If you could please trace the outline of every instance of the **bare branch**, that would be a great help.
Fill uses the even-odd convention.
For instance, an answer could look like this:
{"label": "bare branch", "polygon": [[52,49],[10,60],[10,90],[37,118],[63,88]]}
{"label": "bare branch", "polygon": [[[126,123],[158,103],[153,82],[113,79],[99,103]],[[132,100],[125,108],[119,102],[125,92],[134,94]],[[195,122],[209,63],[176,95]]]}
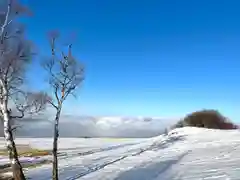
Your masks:
{"label": "bare branch", "polygon": [[11,10],[12,5],[10,0],[9,1],[7,6],[7,10],[4,23],[1,28],[1,35],[0,33],[1,41],[1,45],[3,42],[4,38],[4,34],[5,28],[8,27],[6,26],[10,24],[11,20],[9,22],[9,18]]}
{"label": "bare branch", "polygon": [[3,24],[1,24],[1,29],[0,33],[1,41],[2,44],[5,38],[9,38],[9,33],[6,32],[6,28],[13,22],[14,16],[20,15],[21,14],[30,15],[32,14],[29,9],[21,4],[16,0],[3,0],[1,6],[1,18],[3,18]]}
{"label": "bare branch", "polygon": [[20,115],[11,115],[11,118],[22,118],[26,115],[24,114],[34,114],[38,113],[42,111],[46,108],[47,103],[51,101],[50,97],[46,94],[41,92],[33,93],[35,92],[30,92],[26,93],[19,93],[17,97],[15,99],[15,105],[16,109],[19,114]]}
{"label": "bare branch", "polygon": [[[76,90],[81,84],[84,79],[84,68],[82,64],[73,57],[72,52],[72,44],[68,44],[67,52],[62,51],[61,50],[59,54],[57,54],[56,45],[56,39],[58,38],[59,34],[55,31],[51,33],[50,34],[51,50],[52,54],[51,58],[46,59],[43,63],[43,68],[47,71],[48,75],[48,81],[50,85],[53,89],[55,99],[57,103],[58,104],[62,104],[63,101],[71,94],[76,91]],[[50,104],[54,107],[56,108],[51,102]]]}
{"label": "bare branch", "polygon": [[13,132],[17,130],[19,128],[23,126],[21,125],[15,125],[11,127],[11,131],[13,131]]}
{"label": "bare branch", "polygon": [[49,100],[48,103],[54,107],[56,110],[58,108],[57,105],[56,105],[51,101],[53,100]]}

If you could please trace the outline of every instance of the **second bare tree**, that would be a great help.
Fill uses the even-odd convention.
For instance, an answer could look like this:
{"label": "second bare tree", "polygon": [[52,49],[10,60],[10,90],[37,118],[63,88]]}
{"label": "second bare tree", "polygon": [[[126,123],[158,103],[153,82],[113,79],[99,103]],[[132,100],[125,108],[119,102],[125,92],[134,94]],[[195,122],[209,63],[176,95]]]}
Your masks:
{"label": "second bare tree", "polygon": [[67,44],[67,52],[62,51],[58,52],[56,45],[56,41],[58,37],[58,33],[52,32],[50,35],[51,53],[51,57],[46,60],[43,64],[43,66],[46,71],[48,75],[48,82],[51,87],[53,94],[53,98],[49,102],[56,111],[54,122],[54,126],[53,149],[53,161],[52,180],[58,180],[58,159],[57,155],[58,149],[59,127],[59,121],[63,104],[69,95],[73,95],[77,90],[82,83],[84,79],[84,68],[82,64],[72,56],[72,44]]}

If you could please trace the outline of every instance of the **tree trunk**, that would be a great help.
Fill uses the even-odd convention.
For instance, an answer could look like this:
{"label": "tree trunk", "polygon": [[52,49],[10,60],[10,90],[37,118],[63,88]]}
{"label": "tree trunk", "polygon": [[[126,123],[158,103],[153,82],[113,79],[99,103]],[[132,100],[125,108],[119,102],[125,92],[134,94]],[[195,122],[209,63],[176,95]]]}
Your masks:
{"label": "tree trunk", "polygon": [[8,109],[8,94],[7,85],[5,82],[4,84],[2,80],[0,81],[1,85],[1,96],[0,101],[1,99],[1,108],[0,108],[2,115],[4,130],[4,135],[9,158],[11,164],[13,176],[14,180],[24,180],[26,179],[23,172],[22,167],[18,158],[18,155],[12,132],[10,120],[11,120],[10,113]]}
{"label": "tree trunk", "polygon": [[18,158],[18,155],[16,146],[14,141],[12,132],[10,122],[10,118],[9,111],[8,111],[6,102],[3,102],[3,106],[2,110],[4,123],[4,136],[6,141],[9,158],[11,164],[13,175],[14,180],[24,180],[26,179],[23,172],[22,167]]}
{"label": "tree trunk", "polygon": [[53,146],[53,162],[52,166],[53,164],[52,175],[52,180],[58,180],[58,159],[57,155],[58,151],[58,145],[59,129],[59,121],[61,110],[61,106],[60,106],[57,111],[57,113],[55,119],[54,133]]}

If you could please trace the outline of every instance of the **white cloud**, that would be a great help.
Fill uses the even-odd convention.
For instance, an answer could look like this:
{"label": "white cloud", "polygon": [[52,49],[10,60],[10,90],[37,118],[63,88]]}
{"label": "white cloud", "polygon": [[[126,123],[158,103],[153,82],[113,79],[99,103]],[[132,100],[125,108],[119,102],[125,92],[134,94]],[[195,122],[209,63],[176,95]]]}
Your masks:
{"label": "white cloud", "polygon": [[[60,136],[65,137],[82,137],[86,136],[95,137],[148,137],[155,136],[162,133],[163,130],[171,125],[177,121],[172,119],[150,118],[146,119],[141,117],[87,117],[79,116],[81,117],[69,116],[62,116],[60,123]],[[22,121],[23,127],[17,131],[18,136],[43,137],[51,137],[53,133],[53,124],[48,121],[44,119],[37,119],[35,120],[25,120],[23,123]]]}

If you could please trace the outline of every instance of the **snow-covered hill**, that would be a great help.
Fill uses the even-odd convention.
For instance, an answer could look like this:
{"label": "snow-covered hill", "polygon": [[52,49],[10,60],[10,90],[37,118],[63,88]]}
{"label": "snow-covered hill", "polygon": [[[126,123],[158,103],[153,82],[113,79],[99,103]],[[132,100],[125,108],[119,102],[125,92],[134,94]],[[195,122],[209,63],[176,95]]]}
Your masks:
{"label": "snow-covered hill", "polygon": [[[62,148],[60,158],[60,179],[63,180],[151,180],[199,180],[203,179],[236,180],[240,180],[240,132],[237,130],[227,131],[202,129],[198,128],[181,128],[169,132],[169,134],[147,139],[131,139],[119,141],[114,141],[108,142],[102,139],[62,139],[60,147]],[[35,180],[51,180],[51,165],[44,165],[44,166],[26,171],[27,176]],[[34,142],[36,146],[48,147],[47,140],[40,141],[29,141],[34,147]],[[23,139],[17,141],[24,143]]]}

